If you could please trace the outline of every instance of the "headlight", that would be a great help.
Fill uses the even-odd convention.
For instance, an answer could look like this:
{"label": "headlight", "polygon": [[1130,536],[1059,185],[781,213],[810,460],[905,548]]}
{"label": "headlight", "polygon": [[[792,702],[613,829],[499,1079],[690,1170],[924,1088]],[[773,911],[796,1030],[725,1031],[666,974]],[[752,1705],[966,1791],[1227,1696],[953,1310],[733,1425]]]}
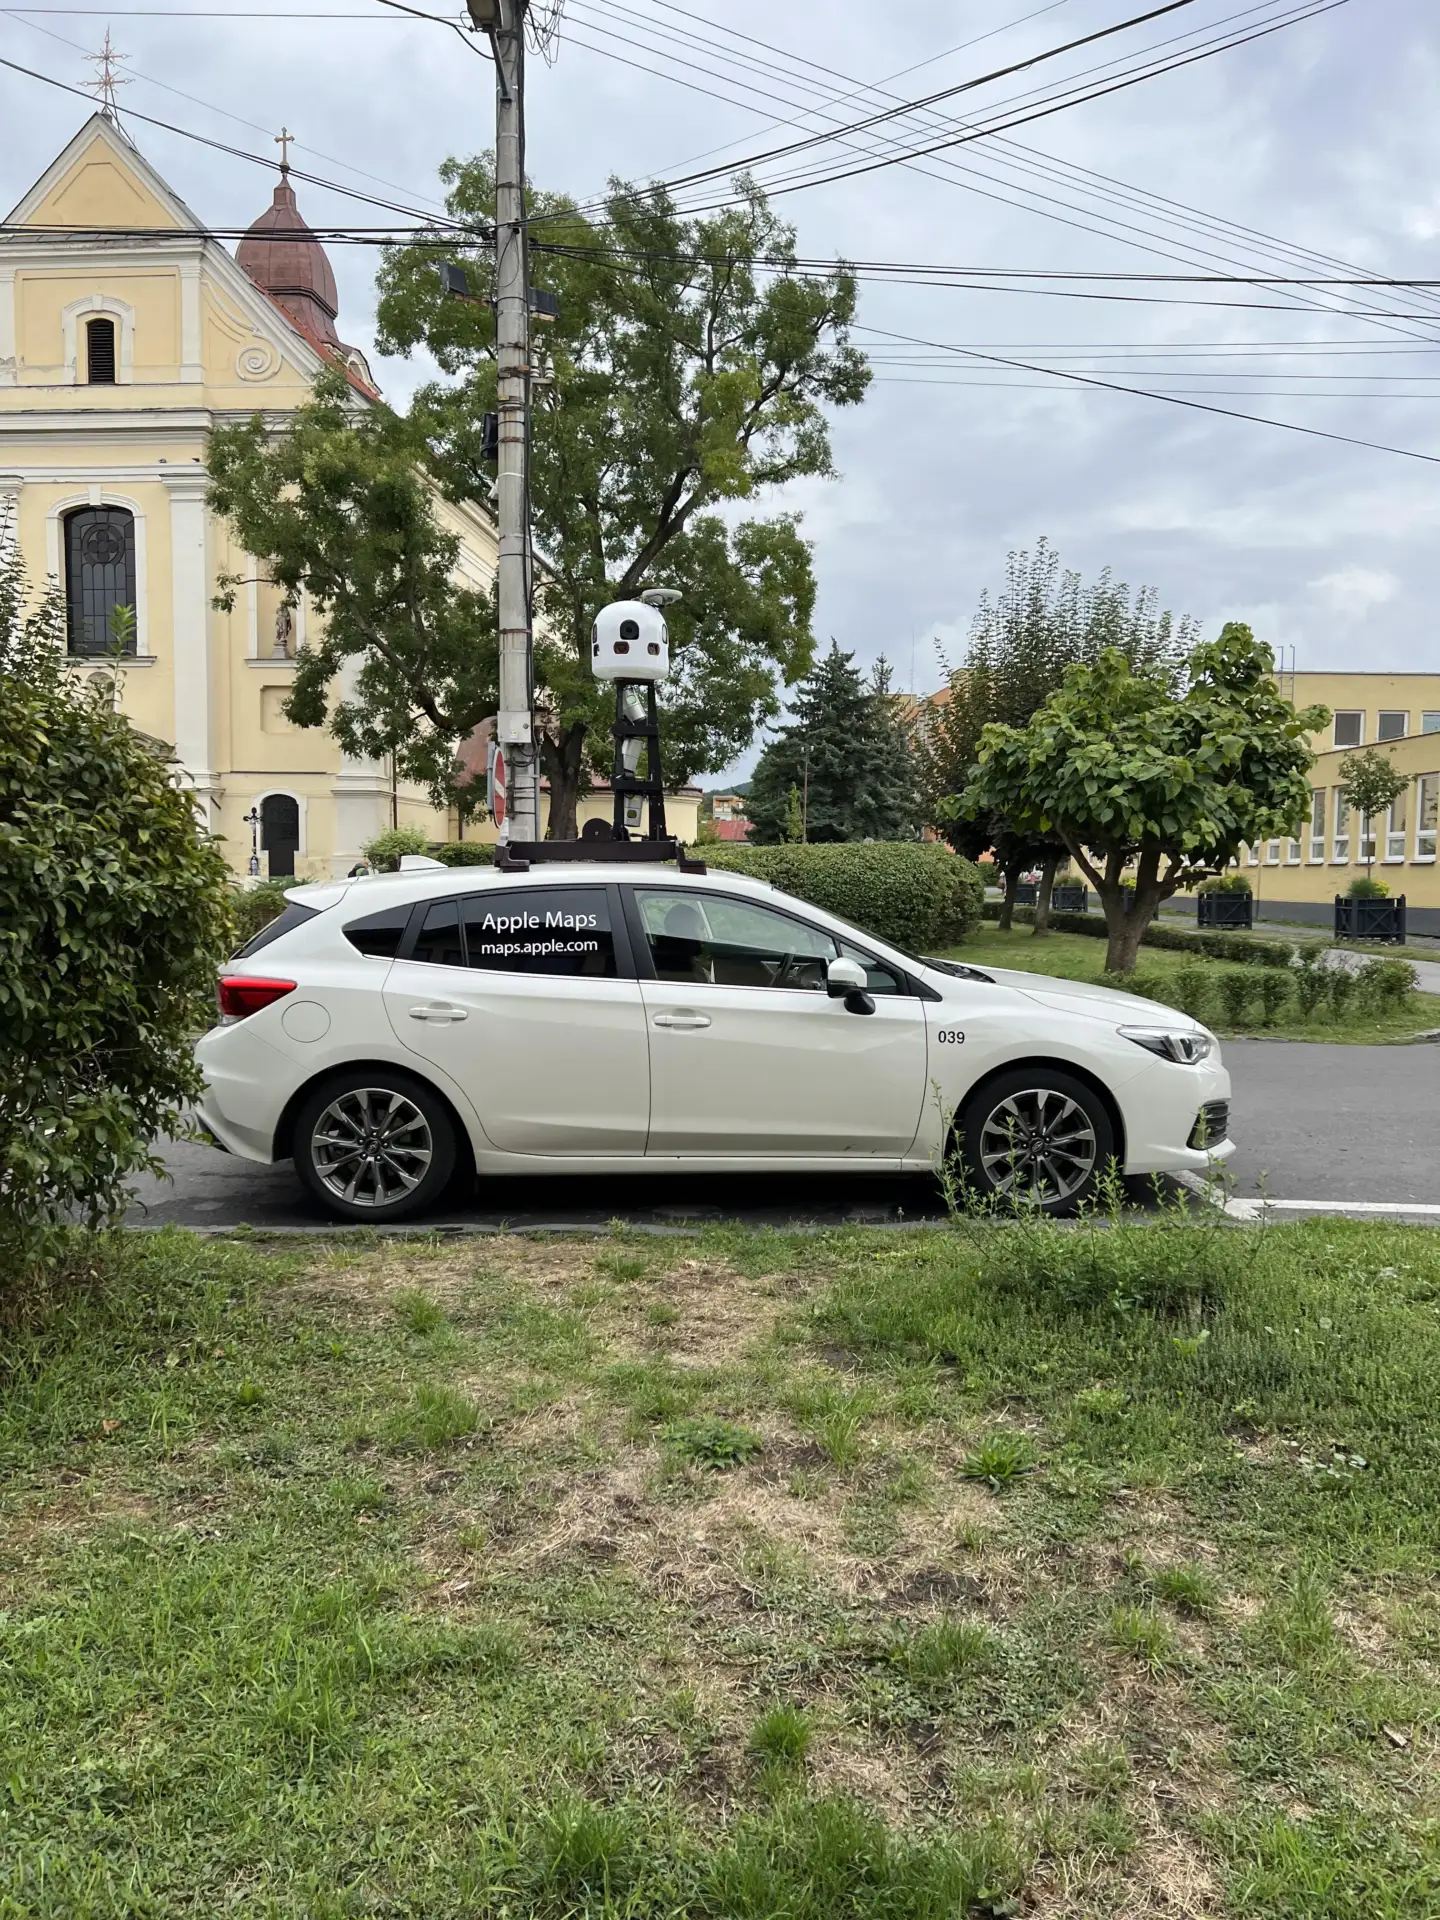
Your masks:
{"label": "headlight", "polygon": [[1210,1033],[1197,1029],[1179,1031],[1155,1027],[1125,1026],[1116,1030],[1119,1034],[1163,1058],[1182,1064],[1196,1064],[1207,1058],[1214,1049],[1214,1041]]}

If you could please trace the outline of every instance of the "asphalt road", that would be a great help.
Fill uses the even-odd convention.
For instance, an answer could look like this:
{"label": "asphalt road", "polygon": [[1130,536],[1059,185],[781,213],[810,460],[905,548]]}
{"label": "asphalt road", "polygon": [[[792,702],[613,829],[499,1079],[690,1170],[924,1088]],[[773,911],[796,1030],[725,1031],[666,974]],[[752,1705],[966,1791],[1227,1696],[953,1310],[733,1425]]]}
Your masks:
{"label": "asphalt road", "polygon": [[[1230,1164],[1237,1196],[1344,1203],[1440,1205],[1440,1046],[1357,1047],[1294,1042],[1230,1041],[1224,1047],[1234,1084],[1231,1131],[1239,1149]],[[472,1202],[426,1217],[425,1225],[602,1228],[616,1217],[644,1226],[674,1228],[737,1217],[752,1225],[891,1223],[935,1217],[940,1210],[929,1178],[769,1175],[514,1179],[482,1183]],[[261,1167],[201,1146],[175,1143],[165,1156],[174,1180],[145,1183],[131,1219],[137,1224],[179,1224],[192,1227],[317,1228],[328,1221],[304,1196],[289,1166]]]}

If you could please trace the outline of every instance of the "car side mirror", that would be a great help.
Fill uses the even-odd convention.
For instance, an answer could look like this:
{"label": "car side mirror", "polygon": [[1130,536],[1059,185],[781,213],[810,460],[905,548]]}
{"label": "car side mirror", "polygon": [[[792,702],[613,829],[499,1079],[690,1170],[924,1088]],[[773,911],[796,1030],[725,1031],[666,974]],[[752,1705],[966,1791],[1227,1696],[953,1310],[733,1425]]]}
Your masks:
{"label": "car side mirror", "polygon": [[867,977],[864,969],[858,962],[837,956],[827,967],[827,991],[831,998],[842,998],[847,1011],[857,1014],[867,1015],[875,1013],[875,1004],[867,989]]}

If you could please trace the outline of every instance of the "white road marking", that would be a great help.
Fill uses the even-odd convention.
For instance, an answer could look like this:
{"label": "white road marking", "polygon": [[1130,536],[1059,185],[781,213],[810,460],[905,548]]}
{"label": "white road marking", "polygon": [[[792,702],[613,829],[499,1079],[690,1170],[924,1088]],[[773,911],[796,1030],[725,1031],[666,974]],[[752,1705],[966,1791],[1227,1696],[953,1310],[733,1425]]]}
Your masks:
{"label": "white road marking", "polygon": [[1181,1173],[1175,1178],[1199,1198],[1237,1221],[1251,1223],[1263,1220],[1267,1214],[1289,1212],[1342,1217],[1348,1215],[1397,1218],[1440,1218],[1440,1204],[1428,1203],[1299,1200],[1288,1200],[1270,1197],[1219,1199],[1222,1188],[1192,1174]]}

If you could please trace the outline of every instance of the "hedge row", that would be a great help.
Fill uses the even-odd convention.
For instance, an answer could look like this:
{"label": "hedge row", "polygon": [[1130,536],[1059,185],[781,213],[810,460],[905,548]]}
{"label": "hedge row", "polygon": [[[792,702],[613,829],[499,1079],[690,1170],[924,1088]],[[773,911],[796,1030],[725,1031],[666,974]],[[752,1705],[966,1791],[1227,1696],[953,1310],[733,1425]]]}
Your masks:
{"label": "hedge row", "polygon": [[[1286,968],[1292,964],[1293,950],[1289,942],[1275,942],[1250,935],[1219,932],[1192,933],[1153,921],[1142,936],[1142,944],[1162,949],[1197,954],[1214,959],[1274,968]],[[1109,937],[1103,914],[1076,914],[1052,912],[1049,924],[1054,931],[1075,933],[1103,940]],[[1033,924],[1033,908],[1016,907],[1013,918],[1018,924]],[[1000,902],[985,902],[985,917],[998,920]]]}
{"label": "hedge row", "polygon": [[793,844],[759,847],[732,843],[708,844],[695,850],[710,867],[742,873],[765,881],[900,948],[919,953],[962,943],[980,925],[984,900],[984,882],[977,866],[940,845],[914,842],[869,842],[832,844]]}

